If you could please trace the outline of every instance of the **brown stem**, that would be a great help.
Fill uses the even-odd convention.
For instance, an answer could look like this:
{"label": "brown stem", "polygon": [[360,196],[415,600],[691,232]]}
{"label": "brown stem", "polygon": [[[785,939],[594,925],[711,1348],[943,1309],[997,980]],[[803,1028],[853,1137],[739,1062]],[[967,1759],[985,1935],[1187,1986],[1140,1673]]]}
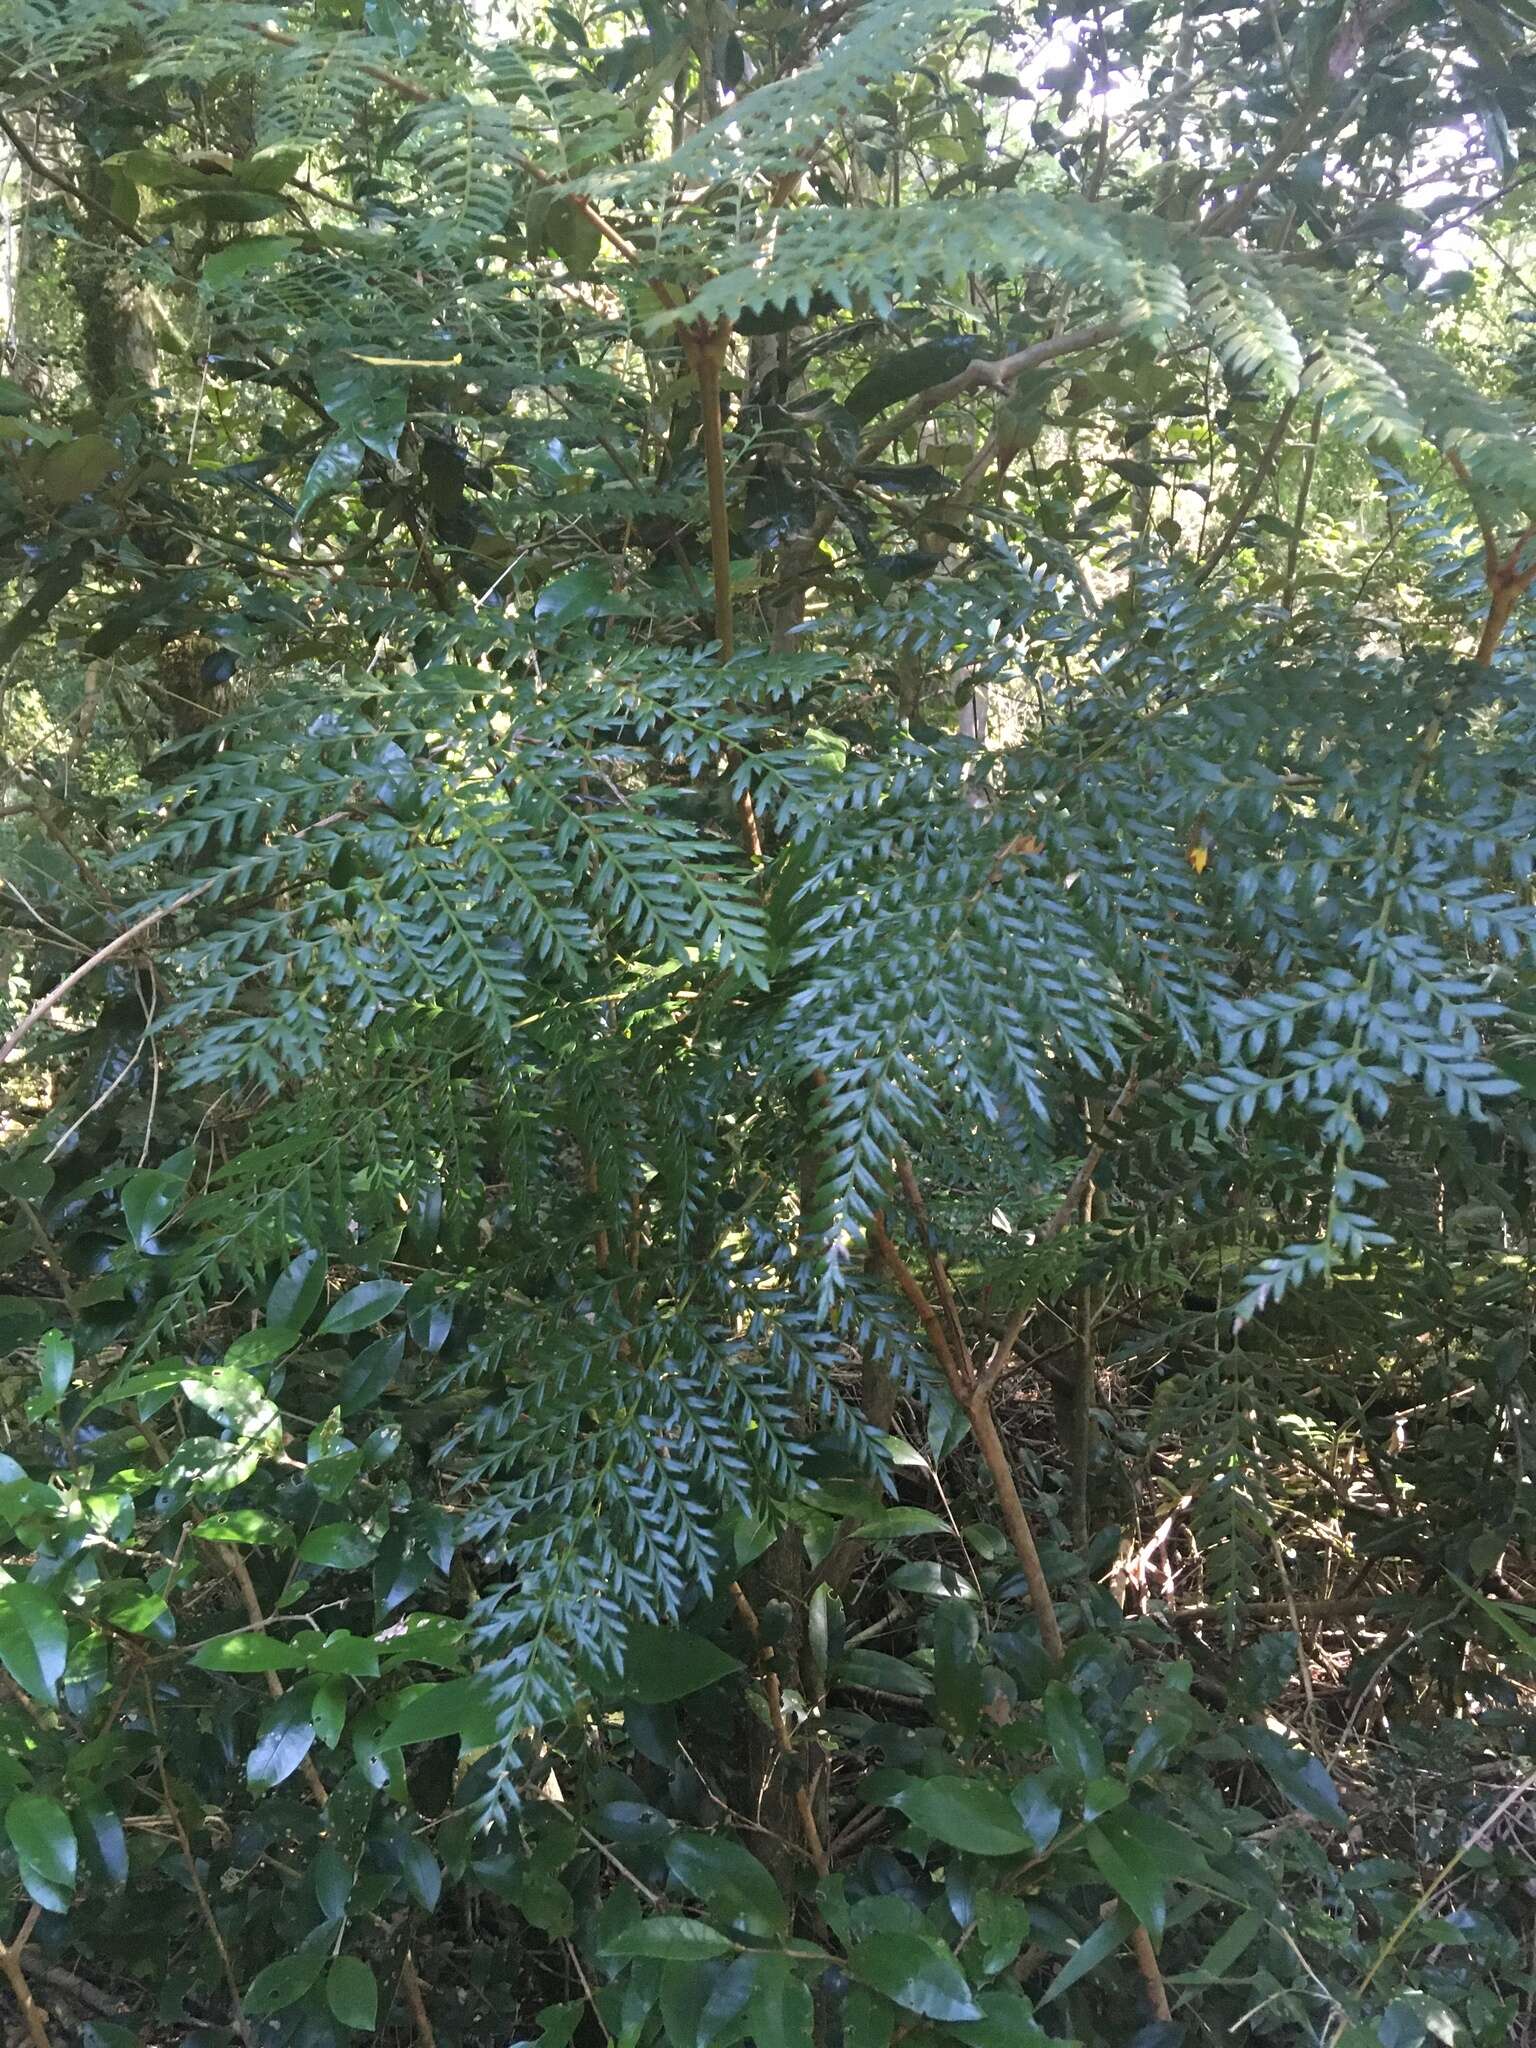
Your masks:
{"label": "brown stem", "polygon": [[1170,2022],[1172,2017],[1165,1984],[1146,1928],[1138,1924],[1132,1933],[1131,1947],[1139,1971],[1143,1979],[1155,2019],[1162,2022]]}
{"label": "brown stem", "polygon": [[41,1217],[30,1201],[23,1197],[16,1197],[17,1205],[30,1230],[39,1253],[59,1290],[62,1303],[71,1318],[75,1318],[78,1312],[77,1297],[55,1245]]}
{"label": "brown stem", "polygon": [[1322,408],[1314,408],[1311,432],[1304,459],[1288,546],[1282,602],[1287,611],[1293,609],[1302,534],[1312,486],[1322,427]]}
{"label": "brown stem", "polygon": [[[1076,1340],[1072,1365],[1069,1460],[1070,1498],[1069,1524],[1074,1545],[1085,1554],[1089,1539],[1089,1472],[1092,1444],[1092,1415],[1097,1387],[1095,1336],[1097,1301],[1092,1286],[1083,1286],[1078,1304]],[[1094,1191],[1091,1180],[1083,1193],[1081,1219],[1085,1229],[1092,1223]]]}
{"label": "brown stem", "polygon": [[1480,666],[1489,665],[1513,613],[1518,591],[1499,580],[1492,586],[1489,607],[1474,656],[1475,663]]}
{"label": "brown stem", "polygon": [[1005,392],[1022,373],[1063,356],[1115,339],[1123,332],[1119,322],[1111,320],[1092,323],[1051,336],[1002,358],[973,361],[954,376],[918,394],[901,409],[890,423],[876,431],[859,449],[856,460],[860,465],[871,462],[908,427],[927,417],[950,399],[981,388]]}
{"label": "brown stem", "polygon": [[1036,1623],[1046,1655],[1054,1663],[1059,1663],[1065,1650],[1056,1610],[1026,1511],[1019,1496],[1007,1453],[996,1427],[989,1404],[975,1396],[966,1406],[973,1434],[992,1480],[1004,1526],[1023,1570]]}
{"label": "brown stem", "polygon": [[961,1323],[958,1306],[948,1274],[946,1264],[931,1227],[925,1203],[908,1155],[903,1152],[897,1155],[896,1168],[905,1198],[917,1224],[935,1290],[949,1327],[949,1332],[956,1356],[965,1367],[968,1375],[974,1380],[974,1368]]}
{"label": "brown stem", "polygon": [[877,1216],[870,1222],[870,1241],[918,1316],[957,1402],[965,1411],[994,1488],[1003,1525],[1022,1568],[1042,1643],[1051,1662],[1060,1662],[1064,1646],[1057,1614],[1029,1520],[1018,1492],[1008,1455],[998,1432],[984,1388],[975,1383],[969,1370],[953,1352],[939,1317]]}
{"label": "brown stem", "polygon": [[731,661],[734,651],[734,627],[731,588],[730,538],[721,403],[721,366],[730,327],[724,325],[694,339],[689,350],[698,383],[701,407],[701,434],[706,466],[713,591],[714,630],[723,663]]}
{"label": "brown stem", "polygon": [[[250,1623],[255,1630],[265,1633],[266,1619],[248,1569],[238,1551],[230,1545],[220,1544],[214,1546],[221,1560],[234,1577]],[[322,1809],[328,1804],[328,1792],[311,1758],[306,1757],[301,1767],[307,1787],[315,1804]],[[264,1674],[269,1695],[274,1701],[285,1697],[285,1690],[276,1673],[269,1670]]]}
{"label": "brown stem", "polygon": [[18,157],[33,173],[89,211],[108,221],[123,234],[142,247],[149,246],[147,238],[139,230],[40,159],[10,122],[0,115],[0,130]]}
{"label": "brown stem", "polygon": [[435,2033],[424,2002],[423,1990],[411,1950],[407,1949],[402,1967],[401,1982],[422,2048],[437,2048]]}
{"label": "brown stem", "polygon": [[1478,502],[1472,480],[1459,453],[1451,449],[1445,459],[1468,492],[1482,539],[1485,579],[1489,595],[1489,607],[1473,659],[1479,667],[1489,665],[1519,601],[1536,577],[1536,559],[1522,569],[1521,556],[1536,534],[1536,527],[1527,527],[1507,554],[1501,557],[1494,528]]}
{"label": "brown stem", "polygon": [[[684,344],[698,382],[701,410],[701,438],[705,456],[713,590],[714,631],[723,664],[734,657],[734,619],[731,580],[730,531],[721,401],[721,370],[732,326],[724,320],[712,329],[687,333]],[[737,805],[743,844],[750,857],[761,858],[763,849],[751,793],[743,789]]]}
{"label": "brown stem", "polygon": [[30,1908],[14,1940],[8,1944],[0,1942],[0,1969],[5,1975],[22,2016],[32,2048],[54,2048],[46,2025],[48,2014],[34,1999],[22,1964],[22,1955],[42,1910],[34,1903]]}
{"label": "brown stem", "polygon": [[883,1219],[877,1215],[869,1226],[870,1242],[916,1313],[957,1403],[965,1407],[976,1390],[953,1351],[939,1317],[885,1229]]}

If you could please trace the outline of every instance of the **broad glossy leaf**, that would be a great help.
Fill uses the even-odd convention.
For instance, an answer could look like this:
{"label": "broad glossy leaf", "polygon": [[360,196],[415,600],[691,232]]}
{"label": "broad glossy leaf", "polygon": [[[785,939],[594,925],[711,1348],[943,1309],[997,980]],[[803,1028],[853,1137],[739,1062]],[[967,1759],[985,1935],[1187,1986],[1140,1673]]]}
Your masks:
{"label": "broad glossy leaf", "polygon": [[760,1961],[750,2004],[751,2035],[756,2048],[800,2048],[814,2040],[813,2003],[810,1987],[796,1975],[788,1961],[770,1956]]}
{"label": "broad glossy leaf", "polygon": [[856,1983],[851,1985],[845,1997],[843,2014],[845,2048],[889,2048],[899,2027],[907,2026],[888,2000]]}
{"label": "broad glossy leaf", "polygon": [[605,610],[612,601],[612,582],[606,571],[598,566],[587,566],[553,579],[539,593],[534,605],[534,616],[561,627],[574,619],[595,615]]}
{"label": "broad glossy leaf", "polygon": [[96,490],[109,479],[121,458],[115,445],[102,434],[88,433],[50,448],[41,470],[44,491],[55,504],[64,505]]}
{"label": "broad glossy leaf", "polygon": [[664,1962],[657,1969],[662,2039],[668,2048],[714,2048],[717,2042],[731,2039],[741,2031],[729,2023],[736,2015],[718,2015],[720,2006],[735,2004],[737,2015],[745,2006],[751,1984],[742,1984],[738,1966],[756,1959],[712,1957]]}
{"label": "broad glossy leaf", "polygon": [[644,1704],[660,1704],[683,1698],[741,1670],[740,1661],[704,1638],[680,1628],[665,1628],[642,1624],[632,1628],[626,1650],[620,1690]]}
{"label": "broad glossy leaf", "polygon": [[422,1838],[403,1830],[395,1841],[403,1882],[412,1899],[427,1913],[435,1912],[442,1890],[442,1868]]}
{"label": "broad glossy leaf", "polygon": [[6,1833],[17,1856],[22,1882],[30,1896],[47,1912],[67,1912],[74,1889],[78,1864],[78,1843],[67,1812],[55,1798],[40,1794],[26,1794],[12,1800],[5,1810]]}
{"label": "broad glossy leaf", "polygon": [[667,1865],[675,1879],[702,1902],[709,1915],[738,1932],[760,1938],[770,1938],[787,1932],[788,1920],[786,1904],[765,1866],[744,1847],[727,1837],[688,1831],[671,1835],[665,1850]]}
{"label": "broad glossy leaf", "polygon": [[1063,1809],[1060,1796],[1044,1776],[1036,1775],[1022,1781],[1011,1789],[1011,1802],[1028,1836],[1031,1848],[1037,1855],[1043,1853],[1059,1831]]}
{"label": "broad glossy leaf", "polygon": [[266,1304],[266,1320],[270,1325],[302,1327],[318,1303],[323,1292],[328,1265],[323,1252],[313,1248],[307,1248],[297,1254],[274,1284]]}
{"label": "broad glossy leaf", "polygon": [[476,1676],[411,1687],[385,1725],[379,1739],[380,1748],[399,1748],[452,1736],[471,1748],[483,1747],[496,1739],[496,1718],[486,1681]]}
{"label": "broad glossy leaf", "polygon": [[990,1857],[1029,1854],[1033,1845],[1016,1811],[1004,1793],[979,1781],[954,1777],[914,1780],[888,1798],[909,1820],[940,1841],[971,1854]]}
{"label": "broad glossy leaf", "polygon": [[56,1412],[69,1388],[75,1369],[75,1349],[73,1343],[57,1330],[49,1330],[38,1344],[37,1357],[40,1386],[34,1413],[40,1418]]}
{"label": "broad glossy leaf", "polygon": [[200,1540],[241,1545],[287,1545],[293,1541],[293,1532],[287,1524],[259,1510],[247,1507],[226,1510],[200,1521],[191,1532]]}
{"label": "broad glossy leaf", "polygon": [[54,1705],[56,1685],[64,1670],[67,1654],[67,1629],[55,1589],[44,1589],[23,1580],[0,1586],[0,1661],[22,1690],[45,1705]]}
{"label": "broad glossy leaf", "polygon": [[404,376],[343,359],[316,366],[313,375],[319,398],[342,434],[355,439],[390,463],[396,462],[407,415],[407,388]]}
{"label": "broad glossy leaf", "polygon": [[325,1842],[317,1852],[311,1870],[311,1879],[323,1918],[339,1921],[346,1912],[353,1888],[354,1868],[332,1843]]}
{"label": "broad glossy leaf", "polygon": [[657,1915],[646,1918],[619,1932],[607,1943],[607,1953],[617,1958],[669,1961],[696,1961],[732,1953],[734,1943],[703,1921],[679,1916]]}
{"label": "broad glossy leaf", "polygon": [[310,1713],[317,1740],[327,1748],[334,1748],[339,1739],[346,1720],[347,1696],[345,1680],[339,1676],[330,1676],[320,1682],[311,1694]]}
{"label": "broad glossy leaf", "polygon": [[282,2010],[304,1996],[318,1980],[326,1962],[325,1950],[316,1947],[307,1947],[293,1954],[282,1956],[262,1969],[253,1980],[243,1999],[246,2010],[254,2016],[263,2017]]}
{"label": "broad glossy leaf", "polygon": [[378,1986],[372,1969],[360,1958],[343,1954],[332,1962],[326,1981],[326,2001],[332,2015],[342,2024],[359,2031],[370,2032],[377,2026],[379,1999]]}
{"label": "broad glossy leaf", "polygon": [[953,2035],[968,2048],[1071,2048],[1071,2044],[1054,2038],[1033,2018],[1028,2003],[1016,1987],[1001,1985],[982,1990],[977,1996],[983,2015],[978,2021],[957,2025]]}
{"label": "broad glossy leaf", "polygon": [[849,1956],[849,1969],[865,1983],[911,2013],[943,2023],[981,2019],[983,2015],[964,1973],[952,1952],[927,1935],[876,1933],[855,1944]]}
{"label": "broad glossy leaf", "polygon": [[163,1170],[148,1170],[133,1175],[122,1190],[122,1210],[133,1242],[140,1251],[152,1251],[157,1230],[173,1215],[183,1199],[186,1183],[183,1175]]}
{"label": "broad glossy leaf", "polygon": [[340,1296],[332,1305],[319,1327],[318,1335],[338,1335],[349,1334],[378,1323],[402,1301],[409,1290],[408,1283],[385,1278],[377,1278],[362,1282]]}
{"label": "broad glossy leaf", "polygon": [[293,238],[275,234],[243,238],[209,254],[204,260],[201,272],[202,281],[214,291],[227,291],[243,283],[253,273],[273,267],[291,255],[297,245]]}
{"label": "broad glossy leaf", "polygon": [[1042,1704],[1047,1738],[1060,1764],[1083,1781],[1103,1777],[1105,1770],[1105,1758],[1101,1740],[1089,1724],[1077,1697],[1063,1681],[1055,1680],[1047,1687]]}
{"label": "broad glossy leaf", "polygon": [[1086,1845],[1090,1856],[1100,1874],[1154,1937],[1160,1935],[1166,1919],[1168,1872],[1133,1833],[1114,1825],[1120,1816],[1113,1814],[1091,1824],[1086,1831]]}
{"label": "broad glossy leaf", "polygon": [[110,1884],[119,1887],[126,1883],[129,1873],[129,1862],[124,1829],[118,1813],[99,1796],[84,1796],[80,1801],[77,1813],[77,1833],[89,1854],[93,1856]]}
{"label": "broad glossy leaf", "polygon": [[264,1327],[245,1333],[230,1346],[223,1361],[226,1365],[247,1372],[255,1372],[284,1356],[299,1342],[300,1332],[294,1325],[276,1325]]}
{"label": "broad glossy leaf", "polygon": [[378,1546],[356,1523],[339,1522],[312,1529],[298,1545],[297,1557],[300,1562],[323,1568],[350,1570],[363,1568],[373,1561]]}
{"label": "broad glossy leaf", "polygon": [[332,1673],[355,1678],[371,1678],[379,1675],[379,1649],[371,1638],[362,1637],[346,1630],[337,1630],[309,1647],[307,1660],[311,1669],[318,1673]]}
{"label": "broad glossy leaf", "polygon": [[835,1683],[859,1687],[904,1698],[924,1699],[930,1696],[933,1689],[932,1681],[925,1672],[905,1660],[879,1652],[860,1648],[849,1651],[839,1661],[834,1677]]}
{"label": "broad glossy leaf", "polygon": [[270,1789],[282,1783],[298,1769],[312,1749],[316,1737],[308,1703],[301,1692],[291,1692],[274,1702],[260,1725],[256,1742],[246,1761],[246,1780],[253,1789]]}
{"label": "broad glossy leaf", "polygon": [[976,1929],[984,1966],[989,1975],[994,1975],[1014,1962],[1029,1932],[1030,1922],[1028,1905],[1021,1899],[1000,1892],[984,1891],[977,1895],[975,1906]]}
{"label": "broad glossy leaf", "polygon": [[338,435],[328,442],[313,459],[297,504],[295,516],[300,522],[315,504],[348,488],[361,473],[365,451],[361,439]]}
{"label": "broad glossy leaf", "polygon": [[934,1610],[933,1623],[935,1707],[940,1720],[953,1732],[963,1737],[973,1736],[979,1726],[985,1669],[978,1646],[978,1620],[975,1606],[966,1600],[946,1599]]}
{"label": "broad glossy leaf", "polygon": [[1317,1757],[1268,1727],[1255,1725],[1244,1728],[1239,1736],[1244,1748],[1259,1763],[1286,1798],[1311,1817],[1336,1828],[1348,1828],[1349,1819],[1326,1767]]}
{"label": "broad glossy leaf", "polygon": [[197,1668],[210,1671],[256,1673],[302,1668],[307,1662],[306,1648],[299,1644],[288,1644],[261,1631],[240,1631],[208,1640],[199,1647],[192,1660]]}
{"label": "broad glossy leaf", "polygon": [[1122,1904],[1086,1936],[1054,1978],[1045,1992],[1036,2002],[1040,2009],[1055,2000],[1096,1969],[1129,1939],[1136,1923],[1135,1916]]}

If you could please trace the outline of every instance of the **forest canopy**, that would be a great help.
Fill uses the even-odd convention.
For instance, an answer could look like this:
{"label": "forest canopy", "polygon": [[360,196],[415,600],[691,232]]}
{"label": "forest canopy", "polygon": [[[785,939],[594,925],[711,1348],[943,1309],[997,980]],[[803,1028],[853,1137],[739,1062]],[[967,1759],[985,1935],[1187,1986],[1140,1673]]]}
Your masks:
{"label": "forest canopy", "polygon": [[1527,0],[652,1],[497,7],[446,0],[0,0],[0,2024],[27,2048],[602,2048],[1504,2047],[1536,2038],[1536,1544],[1532,1258],[1535,1065],[1536,17]]}

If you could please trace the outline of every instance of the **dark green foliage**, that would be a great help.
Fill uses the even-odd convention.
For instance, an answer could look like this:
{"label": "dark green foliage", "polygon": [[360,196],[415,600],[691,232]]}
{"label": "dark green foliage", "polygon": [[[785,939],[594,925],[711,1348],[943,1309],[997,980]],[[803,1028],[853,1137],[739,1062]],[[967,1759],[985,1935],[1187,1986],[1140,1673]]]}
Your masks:
{"label": "dark green foliage", "polygon": [[[1530,23],[1497,7],[1023,15],[913,0],[824,8],[476,11],[320,0],[272,17],[175,0],[17,0],[0,17],[10,335],[0,398],[0,956],[8,1022],[0,1163],[0,1882],[53,2045],[401,2042],[719,2048],[1164,2048],[1239,2037],[1350,2048],[1519,2041],[1536,2005],[1525,1833],[1536,1622],[1529,1416],[1536,695],[1522,618],[1534,445],[1508,300],[1528,211],[1512,160],[1532,139]],[[1455,283],[1469,223],[1516,253]]]}

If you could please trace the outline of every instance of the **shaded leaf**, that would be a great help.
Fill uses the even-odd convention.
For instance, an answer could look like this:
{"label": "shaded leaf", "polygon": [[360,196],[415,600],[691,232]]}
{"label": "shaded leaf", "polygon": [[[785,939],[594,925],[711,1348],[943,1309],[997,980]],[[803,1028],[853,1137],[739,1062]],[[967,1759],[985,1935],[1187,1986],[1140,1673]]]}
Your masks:
{"label": "shaded leaf", "polygon": [[941,2022],[976,2020],[983,2016],[960,1965],[951,1952],[930,1936],[876,1933],[855,1944],[849,1956],[849,1967],[856,1976],[905,2010]]}
{"label": "shaded leaf", "polygon": [[331,2013],[342,2024],[361,2031],[372,2031],[377,2024],[379,2002],[378,1987],[373,1971],[361,1958],[341,1954],[332,1963],[326,1979],[326,2002]]}
{"label": "shaded leaf", "polygon": [[319,1327],[318,1336],[349,1334],[379,1322],[402,1301],[409,1290],[408,1283],[384,1278],[376,1278],[361,1283],[341,1295],[331,1306]]}
{"label": "shaded leaf", "polygon": [[1243,1728],[1239,1738],[1250,1756],[1258,1762],[1285,1797],[1309,1816],[1332,1827],[1346,1828],[1350,1822],[1331,1777],[1321,1760],[1269,1727],[1254,1725]]}
{"label": "shaded leaf", "polygon": [[23,1885],[33,1900],[47,1912],[67,1912],[75,1885],[78,1860],[77,1839],[66,1810],[55,1798],[40,1794],[27,1794],[12,1800],[6,1808],[5,1830],[17,1857]]}

